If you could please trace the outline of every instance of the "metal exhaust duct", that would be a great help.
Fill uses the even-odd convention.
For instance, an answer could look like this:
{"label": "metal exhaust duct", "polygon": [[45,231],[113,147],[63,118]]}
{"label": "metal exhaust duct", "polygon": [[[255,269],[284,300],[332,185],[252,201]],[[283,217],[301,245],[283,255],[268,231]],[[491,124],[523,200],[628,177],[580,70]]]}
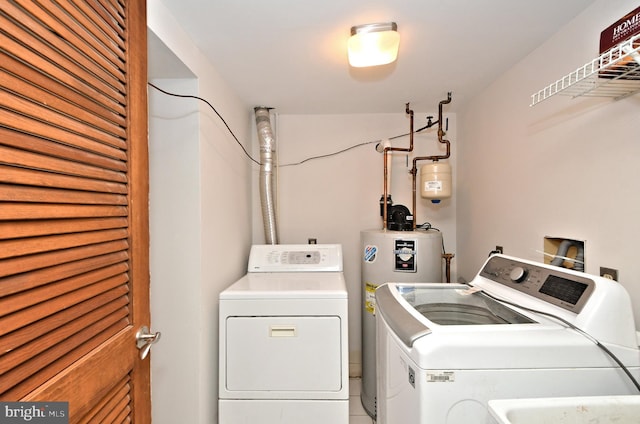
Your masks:
{"label": "metal exhaust duct", "polygon": [[265,235],[265,240],[266,244],[278,244],[278,235],[276,215],[276,187],[277,175],[276,158],[275,139],[273,135],[270,118],[270,108],[266,107],[255,107],[254,110],[259,141],[260,151],[260,173],[259,180],[261,204]]}

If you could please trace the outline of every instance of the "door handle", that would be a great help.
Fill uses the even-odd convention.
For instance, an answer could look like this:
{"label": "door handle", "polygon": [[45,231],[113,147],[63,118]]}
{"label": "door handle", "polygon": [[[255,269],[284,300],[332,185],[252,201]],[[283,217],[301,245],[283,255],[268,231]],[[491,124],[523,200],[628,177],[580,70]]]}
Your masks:
{"label": "door handle", "polygon": [[151,349],[152,345],[159,341],[161,334],[160,332],[153,333],[152,334],[147,326],[143,326],[136,332],[136,346],[140,351],[140,357],[143,361],[147,357]]}

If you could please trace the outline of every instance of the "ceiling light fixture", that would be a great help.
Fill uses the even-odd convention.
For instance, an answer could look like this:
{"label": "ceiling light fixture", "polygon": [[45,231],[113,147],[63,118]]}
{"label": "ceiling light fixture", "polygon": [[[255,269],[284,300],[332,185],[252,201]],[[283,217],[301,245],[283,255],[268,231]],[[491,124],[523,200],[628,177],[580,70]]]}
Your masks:
{"label": "ceiling light fixture", "polygon": [[396,60],[399,46],[400,37],[397,31],[397,25],[394,21],[387,23],[377,23],[361,25],[351,27],[351,36],[348,42],[348,55],[350,65],[354,67],[363,67],[383,65],[391,63]]}

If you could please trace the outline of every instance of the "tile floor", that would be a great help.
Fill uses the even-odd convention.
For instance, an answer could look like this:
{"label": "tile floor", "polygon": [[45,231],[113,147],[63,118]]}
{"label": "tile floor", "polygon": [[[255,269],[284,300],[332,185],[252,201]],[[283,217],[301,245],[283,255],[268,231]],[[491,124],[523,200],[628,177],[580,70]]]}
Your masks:
{"label": "tile floor", "polygon": [[363,407],[360,398],[361,378],[350,378],[349,383],[349,390],[350,394],[349,401],[349,424],[375,424],[375,422],[367,413]]}

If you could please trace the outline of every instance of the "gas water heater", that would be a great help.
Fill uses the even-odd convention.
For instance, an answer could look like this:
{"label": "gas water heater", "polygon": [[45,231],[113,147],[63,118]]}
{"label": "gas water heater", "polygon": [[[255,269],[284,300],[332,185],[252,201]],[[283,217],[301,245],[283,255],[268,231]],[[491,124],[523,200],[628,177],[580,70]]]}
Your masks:
{"label": "gas water heater", "polygon": [[366,230],[361,232],[362,261],[361,265],[362,287],[362,300],[364,304],[362,311],[362,378],[361,401],[369,416],[376,417],[376,335],[375,316],[376,310],[375,291],[378,286],[387,282],[442,282],[442,234],[436,230],[395,231],[387,230]]}

